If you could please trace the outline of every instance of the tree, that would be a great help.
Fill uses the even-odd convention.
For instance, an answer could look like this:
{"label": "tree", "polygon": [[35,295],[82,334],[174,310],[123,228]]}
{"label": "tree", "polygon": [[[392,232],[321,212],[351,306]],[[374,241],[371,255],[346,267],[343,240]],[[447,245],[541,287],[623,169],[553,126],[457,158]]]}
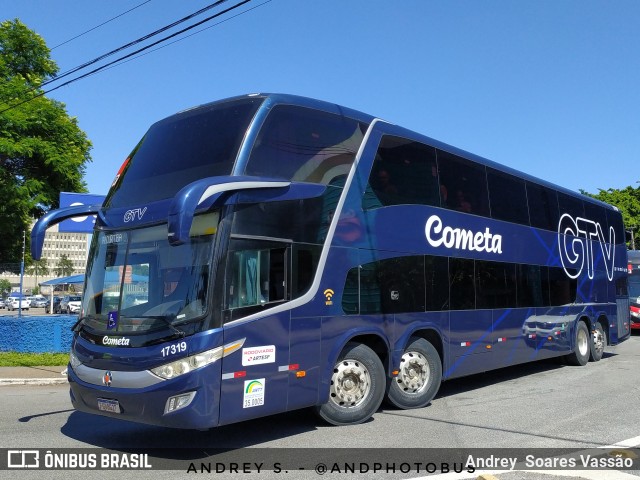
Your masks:
{"label": "tree", "polygon": [[[76,119],[69,116],[63,103],[45,97],[40,86],[45,80],[54,78],[59,69],[50,56],[50,51],[43,39],[16,19],[0,23],[0,222],[3,232],[3,239],[0,243],[0,263],[19,263],[22,253],[22,234],[29,231],[32,219],[37,218],[50,209],[59,207],[59,195],[61,191],[86,192],[86,185],[83,179],[87,162],[91,161],[90,152],[91,144],[86,135],[79,127]],[[26,264],[31,260],[27,253]]]}
{"label": "tree", "polygon": [[25,268],[25,272],[29,275],[35,275],[35,282],[37,286],[38,280],[38,276],[44,276],[49,274],[49,268],[48,263],[46,258],[42,258],[37,261],[33,261],[29,266]]}
{"label": "tree", "polygon": [[[636,188],[629,186],[623,189],[614,189],[602,190],[601,188],[597,194],[592,194],[581,190],[581,193],[592,197],[615,206],[621,211],[626,230],[634,230],[636,238],[638,237],[638,230],[640,226],[640,187]],[[639,246],[636,240],[636,248]]]}
{"label": "tree", "polygon": [[11,283],[6,279],[0,279],[0,297],[1,297],[5,296],[3,295],[11,291],[12,287]]}
{"label": "tree", "polygon": [[56,267],[54,270],[55,274],[60,277],[72,275],[74,270],[73,261],[69,260],[67,256],[63,254],[60,258]]}

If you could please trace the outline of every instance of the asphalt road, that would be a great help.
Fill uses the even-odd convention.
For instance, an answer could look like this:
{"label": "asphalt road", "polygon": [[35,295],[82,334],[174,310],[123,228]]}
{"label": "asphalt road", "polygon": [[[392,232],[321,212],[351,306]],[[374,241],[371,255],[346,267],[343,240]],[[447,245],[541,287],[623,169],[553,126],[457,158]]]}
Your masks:
{"label": "asphalt road", "polygon": [[[136,478],[181,478],[200,473],[201,465],[215,449],[229,449],[236,457],[268,463],[284,462],[304,464],[322,455],[328,467],[355,461],[355,472],[330,467],[324,478],[377,478],[380,474],[371,472],[373,462],[414,461],[421,448],[426,462],[439,460],[442,453],[452,459],[459,453],[479,448],[483,454],[506,457],[517,447],[519,453],[544,451],[536,449],[567,449],[589,453],[593,447],[608,445],[640,446],[640,409],[635,408],[640,397],[640,335],[618,346],[609,347],[602,361],[582,367],[571,367],[556,361],[539,362],[446,382],[430,406],[422,409],[406,411],[384,408],[365,424],[346,427],[332,427],[322,424],[309,410],[299,411],[218,428],[207,432],[174,430],[142,425],[74,412],[71,408],[66,386],[1,386],[0,448],[29,449],[90,448],[89,452],[103,452],[94,448],[111,449],[118,452],[155,448],[156,458],[182,462],[177,470],[135,471]],[[500,479],[526,479],[559,478],[564,474],[578,478],[617,479],[634,478],[638,471],[618,471],[614,469],[582,472],[562,471],[539,473],[519,471],[495,474]],[[41,478],[128,478],[126,472],[33,470],[12,472],[12,477]],[[255,466],[249,476],[259,478],[318,478],[314,469],[255,472]],[[416,478],[426,475],[426,471],[396,472],[385,473],[385,478]],[[477,478],[477,471],[437,478]],[[186,456],[180,453],[185,446],[194,449]],[[186,473],[192,462],[199,472]],[[228,469],[219,475],[230,477],[241,473],[230,475]],[[246,448],[267,450],[255,450],[252,456]],[[306,453],[299,448],[311,448]]]}

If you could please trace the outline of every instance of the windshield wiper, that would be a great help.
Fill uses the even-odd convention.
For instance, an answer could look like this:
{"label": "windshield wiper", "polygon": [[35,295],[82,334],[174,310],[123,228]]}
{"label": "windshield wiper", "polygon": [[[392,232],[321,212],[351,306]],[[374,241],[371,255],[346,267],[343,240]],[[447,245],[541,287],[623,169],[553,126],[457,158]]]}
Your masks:
{"label": "windshield wiper", "polygon": [[144,316],[126,317],[127,318],[152,319],[156,319],[160,320],[165,324],[176,334],[181,337],[185,337],[186,333],[182,330],[178,329],[166,316],[160,315],[142,315]]}
{"label": "windshield wiper", "polygon": [[74,324],[71,328],[71,331],[75,332],[79,331],[79,327],[81,323],[85,320],[95,320],[97,317],[93,315],[88,315],[84,316],[79,316],[78,320]]}

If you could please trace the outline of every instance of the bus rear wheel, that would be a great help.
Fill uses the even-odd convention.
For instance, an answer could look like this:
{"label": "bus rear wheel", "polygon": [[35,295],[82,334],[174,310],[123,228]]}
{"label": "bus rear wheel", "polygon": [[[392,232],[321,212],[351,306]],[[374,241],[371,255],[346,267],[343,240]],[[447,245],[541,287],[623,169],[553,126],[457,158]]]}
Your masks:
{"label": "bus rear wheel", "polygon": [[434,346],[423,338],[413,337],[409,342],[402,356],[397,376],[389,380],[386,397],[387,401],[399,408],[404,409],[420,408],[429,404],[438,391],[442,377],[442,368],[439,354]]}
{"label": "bus rear wheel", "polygon": [[385,390],[385,372],[381,361],[374,351],[365,345],[352,342],[346,345],[334,367],[331,379],[329,402],[317,407],[317,414],[327,422],[333,425],[345,425],[362,423],[371,417],[381,405]]}
{"label": "bus rear wheel", "polygon": [[603,357],[604,351],[607,344],[607,337],[605,332],[600,322],[596,322],[596,323],[591,336],[590,353],[590,360],[594,362],[599,361]]}
{"label": "bus rear wheel", "polygon": [[589,360],[591,347],[590,349],[591,341],[589,331],[584,321],[579,321],[576,325],[576,330],[574,340],[574,351],[570,354],[566,356],[567,361],[570,365],[583,366],[587,364]]}

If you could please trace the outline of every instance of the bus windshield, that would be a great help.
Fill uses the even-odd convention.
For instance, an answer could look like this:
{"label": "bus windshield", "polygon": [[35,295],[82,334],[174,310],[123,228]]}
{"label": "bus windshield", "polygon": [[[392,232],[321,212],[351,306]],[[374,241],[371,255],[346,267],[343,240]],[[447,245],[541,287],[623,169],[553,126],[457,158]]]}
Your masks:
{"label": "bus windshield", "polygon": [[104,203],[105,207],[122,207],[152,202],[173,197],[184,186],[198,179],[231,174],[240,145],[250,122],[263,99],[259,98],[247,99],[215,103],[172,116],[153,125],[134,149],[121,168]]}
{"label": "bus windshield", "polygon": [[177,246],[170,246],[167,240],[167,226],[162,225],[119,232],[100,232],[93,236],[81,315],[81,324],[97,333],[108,333],[143,332],[169,328],[201,318],[206,313],[208,305],[209,263],[213,239],[219,217],[218,211],[196,217],[190,235],[190,242]]}

